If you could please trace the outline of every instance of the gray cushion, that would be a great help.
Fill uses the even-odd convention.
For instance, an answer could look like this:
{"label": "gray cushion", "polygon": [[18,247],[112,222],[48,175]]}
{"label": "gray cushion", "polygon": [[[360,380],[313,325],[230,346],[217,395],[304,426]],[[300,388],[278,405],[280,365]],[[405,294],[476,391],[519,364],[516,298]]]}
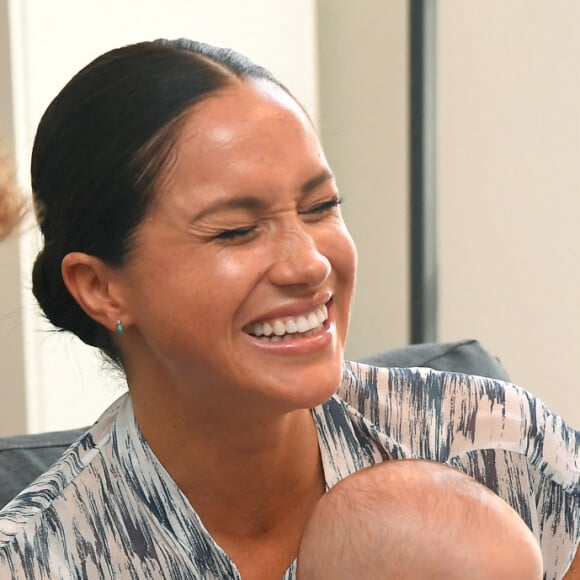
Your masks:
{"label": "gray cushion", "polygon": [[429,343],[417,344],[381,353],[361,359],[362,362],[378,366],[391,367],[428,367],[438,370],[459,372],[507,381],[509,378],[499,359],[488,352],[475,338],[461,341],[445,343]]}
{"label": "gray cushion", "polygon": [[69,446],[86,431],[86,427],[81,429],[25,435],[21,435],[0,438],[0,508],[4,505],[58,459]]}
{"label": "gray cushion", "polygon": [[[60,457],[65,450],[85,432],[86,427],[80,429],[0,438],[0,508],[4,505]],[[405,367],[424,366],[440,370],[450,370],[505,380],[509,378],[497,359],[488,352],[475,340],[464,341],[442,344],[436,343],[415,345],[388,351],[363,359],[370,364],[389,367]]]}

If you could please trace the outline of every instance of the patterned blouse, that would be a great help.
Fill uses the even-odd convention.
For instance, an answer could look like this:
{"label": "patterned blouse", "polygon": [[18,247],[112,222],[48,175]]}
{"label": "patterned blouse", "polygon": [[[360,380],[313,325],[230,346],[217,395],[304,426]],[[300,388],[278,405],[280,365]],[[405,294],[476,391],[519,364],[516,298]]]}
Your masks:
{"label": "patterned blouse", "polygon": [[[387,459],[422,458],[451,464],[487,484],[516,509],[533,531],[542,547],[546,580],[562,578],[572,560],[580,539],[580,433],[548,410],[539,400],[517,387],[489,379],[422,369],[381,369],[347,361],[341,386],[330,400],[313,410],[327,486],[331,487],[352,472]],[[240,575],[229,557],[213,540],[193,508],[155,456],[137,428],[129,395],[123,395],[63,457],[0,512],[0,578],[25,579],[200,579],[240,579]],[[286,571],[283,580],[295,578],[295,563]]]}

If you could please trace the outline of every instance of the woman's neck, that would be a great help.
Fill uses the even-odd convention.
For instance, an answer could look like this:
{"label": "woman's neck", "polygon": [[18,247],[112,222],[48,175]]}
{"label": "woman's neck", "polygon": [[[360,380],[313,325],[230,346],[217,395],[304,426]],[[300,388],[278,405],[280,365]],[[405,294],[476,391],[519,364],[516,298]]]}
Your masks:
{"label": "woman's neck", "polygon": [[254,397],[239,389],[205,388],[190,384],[184,379],[167,381],[163,373],[140,372],[138,382],[136,375],[128,374],[136,420],[150,447],[187,498],[216,542],[231,558],[244,578],[248,580],[268,580],[282,577],[297,554],[303,530],[317,502],[324,493],[325,485],[316,427],[310,410],[302,409],[289,412],[274,408],[274,403],[266,401],[263,393]]}
{"label": "woman's neck", "polygon": [[299,410],[288,413],[270,414],[244,413],[242,407],[236,404],[216,409],[180,401],[166,392],[162,401],[156,401],[156,396],[151,393],[142,393],[137,389],[132,395],[136,418],[142,433],[153,451],[188,499],[208,529],[215,536],[220,534],[246,536],[265,534],[279,526],[287,525],[286,518],[304,524],[318,498],[324,493],[325,486],[315,424],[310,410]]}

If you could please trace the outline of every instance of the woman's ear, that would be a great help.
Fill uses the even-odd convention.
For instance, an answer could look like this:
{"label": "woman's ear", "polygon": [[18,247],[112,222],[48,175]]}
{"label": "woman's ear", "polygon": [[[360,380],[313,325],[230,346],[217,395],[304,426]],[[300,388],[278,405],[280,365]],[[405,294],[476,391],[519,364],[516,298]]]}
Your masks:
{"label": "woman's ear", "polygon": [[71,252],[62,259],[61,270],[64,282],[68,290],[87,315],[108,329],[115,330],[118,320],[123,320],[123,324],[130,324],[129,316],[125,309],[122,294],[119,290],[115,270],[96,257],[80,252]]}

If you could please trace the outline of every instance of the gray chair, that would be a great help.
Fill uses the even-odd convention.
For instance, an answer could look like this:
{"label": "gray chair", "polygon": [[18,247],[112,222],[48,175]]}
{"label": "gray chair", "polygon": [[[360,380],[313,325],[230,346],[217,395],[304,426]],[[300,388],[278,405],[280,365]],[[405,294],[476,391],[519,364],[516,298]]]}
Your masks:
{"label": "gray chair", "polygon": [[[68,447],[86,431],[85,427],[79,429],[28,435],[21,435],[0,438],[0,508],[4,505],[58,459]],[[429,367],[434,369],[461,372],[503,380],[508,380],[508,376],[497,358],[484,349],[477,340],[465,340],[461,342],[420,344],[383,352],[360,360],[377,366],[390,367]]]}

